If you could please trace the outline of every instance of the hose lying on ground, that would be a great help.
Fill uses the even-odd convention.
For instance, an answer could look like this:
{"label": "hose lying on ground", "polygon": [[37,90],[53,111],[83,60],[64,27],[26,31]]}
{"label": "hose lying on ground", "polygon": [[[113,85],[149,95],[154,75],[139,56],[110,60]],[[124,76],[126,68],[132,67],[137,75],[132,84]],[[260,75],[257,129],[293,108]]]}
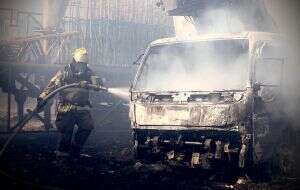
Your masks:
{"label": "hose lying on ground", "polygon": [[108,90],[104,87],[94,85],[83,83],[73,83],[75,84],[71,84],[60,87],[55,90],[47,95],[42,102],[39,103],[33,111],[28,114],[19,122],[11,129],[15,130],[13,132],[3,146],[0,152],[0,159],[4,153],[6,149],[10,143],[15,137],[23,128],[28,121],[36,114],[40,112],[45,106],[49,100],[55,96],[59,92],[68,88],[84,88],[96,91],[106,91]]}

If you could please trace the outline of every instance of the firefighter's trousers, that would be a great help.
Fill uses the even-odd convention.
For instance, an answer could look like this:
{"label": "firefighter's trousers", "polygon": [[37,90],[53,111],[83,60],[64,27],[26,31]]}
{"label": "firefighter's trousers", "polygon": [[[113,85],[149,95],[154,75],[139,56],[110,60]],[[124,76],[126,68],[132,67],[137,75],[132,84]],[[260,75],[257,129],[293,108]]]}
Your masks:
{"label": "firefighter's trousers", "polygon": [[[67,152],[77,154],[81,151],[82,148],[89,136],[93,128],[93,123],[90,111],[86,110],[71,109],[67,111],[62,111],[58,110],[58,113],[56,119],[56,126],[59,131],[61,134],[61,138],[59,144],[58,150],[63,152]],[[72,143],[72,139],[75,125],[77,125],[78,129],[75,135]]]}

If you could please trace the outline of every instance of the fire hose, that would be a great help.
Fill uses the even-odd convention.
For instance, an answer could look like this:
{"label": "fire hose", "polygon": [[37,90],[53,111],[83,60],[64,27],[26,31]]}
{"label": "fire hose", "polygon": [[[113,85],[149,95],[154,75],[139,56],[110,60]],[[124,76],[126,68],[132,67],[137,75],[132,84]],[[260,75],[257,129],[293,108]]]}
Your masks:
{"label": "fire hose", "polygon": [[13,132],[8,139],[7,139],[0,152],[0,159],[11,142],[16,136],[23,128],[32,118],[32,117],[38,113],[46,106],[47,102],[51,99],[58,93],[63,90],[70,88],[83,88],[96,91],[107,91],[107,88],[101,86],[93,85],[85,83],[73,83],[75,84],[71,84],[60,87],[55,90],[47,95],[34,109],[33,111],[29,113],[11,129],[13,129]]}

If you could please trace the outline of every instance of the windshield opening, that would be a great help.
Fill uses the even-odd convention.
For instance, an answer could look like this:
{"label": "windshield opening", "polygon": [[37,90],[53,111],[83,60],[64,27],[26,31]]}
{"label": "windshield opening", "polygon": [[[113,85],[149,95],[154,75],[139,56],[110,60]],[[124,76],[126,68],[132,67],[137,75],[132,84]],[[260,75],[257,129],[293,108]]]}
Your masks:
{"label": "windshield opening", "polygon": [[134,90],[143,91],[207,91],[240,89],[244,89],[246,85],[248,77],[248,40],[219,40],[217,41],[194,42],[184,43],[180,43],[168,45],[155,46],[150,49],[147,57],[144,62],[139,76],[134,88]]}

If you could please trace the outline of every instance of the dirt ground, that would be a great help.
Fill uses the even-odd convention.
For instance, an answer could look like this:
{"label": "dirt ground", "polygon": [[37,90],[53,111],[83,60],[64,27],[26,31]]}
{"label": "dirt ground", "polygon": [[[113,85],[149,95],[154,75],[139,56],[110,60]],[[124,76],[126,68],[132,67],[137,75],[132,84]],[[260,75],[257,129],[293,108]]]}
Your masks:
{"label": "dirt ground", "polygon": [[[131,137],[130,124],[128,120],[128,105],[125,101],[117,103],[101,104],[94,106],[93,115],[96,126],[85,147],[84,152],[92,156],[73,160],[57,160],[54,154],[59,137],[57,132],[46,133],[28,132],[18,135],[0,161],[0,179],[1,189],[5,190],[18,189],[51,189],[56,190],[63,189],[68,190],[91,189],[118,189],[122,190],[131,189],[184,189],[188,190],[197,189],[257,189],[261,190],[286,189],[298,189],[299,185],[297,178],[277,175],[267,180],[258,180],[250,183],[244,186],[235,186],[236,177],[235,174],[230,174],[216,173],[212,171],[207,171],[174,167],[163,163],[144,164],[134,161],[131,150]],[[8,135],[0,135],[0,144],[2,145]]]}

